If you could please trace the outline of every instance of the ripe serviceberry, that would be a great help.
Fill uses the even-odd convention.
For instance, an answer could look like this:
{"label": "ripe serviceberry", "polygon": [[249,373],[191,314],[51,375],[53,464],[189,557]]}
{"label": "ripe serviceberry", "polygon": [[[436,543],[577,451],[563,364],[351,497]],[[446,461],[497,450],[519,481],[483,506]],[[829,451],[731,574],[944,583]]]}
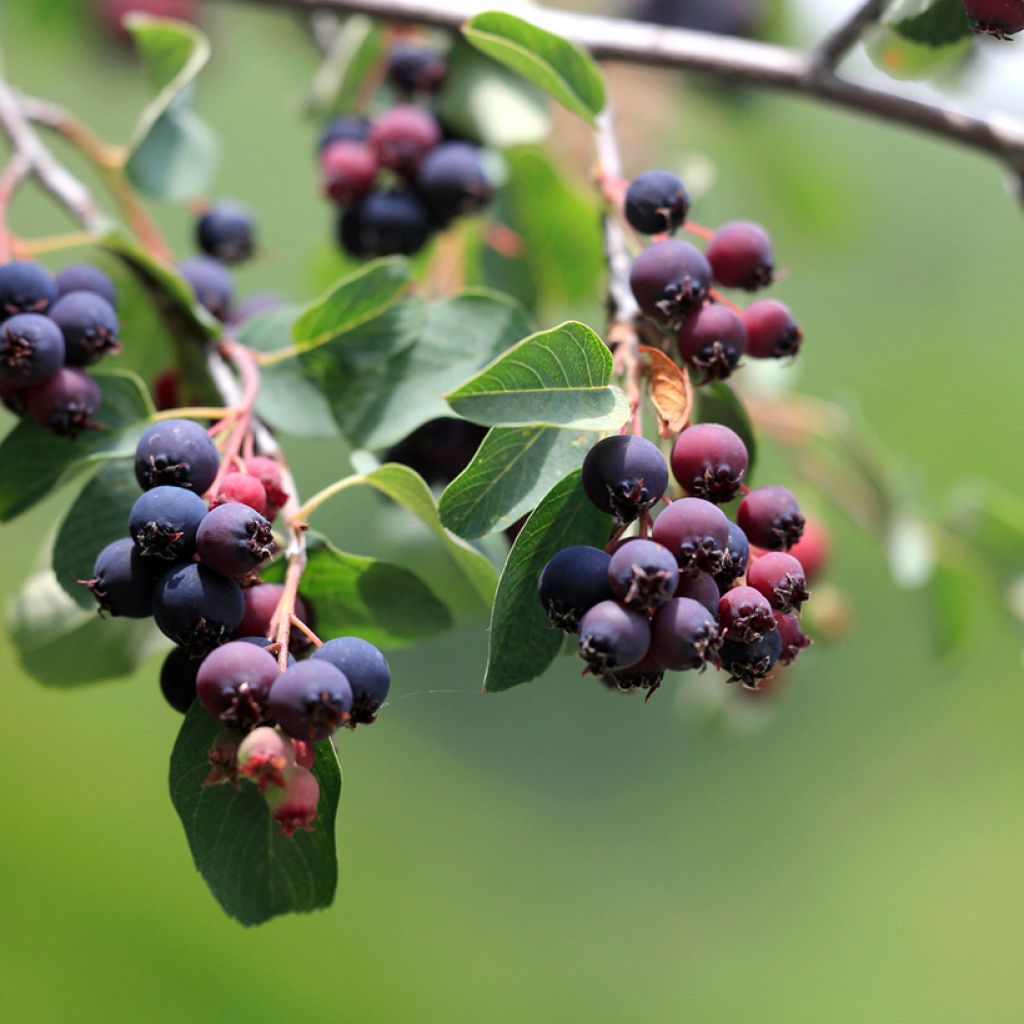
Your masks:
{"label": "ripe serviceberry", "polygon": [[410,41],[400,40],[392,44],[388,54],[387,65],[387,78],[399,90],[408,94],[424,94],[436,92],[442,84],[447,74],[447,63],[445,55],[437,49]]}
{"label": "ripe serviceberry", "polygon": [[221,483],[216,496],[211,500],[211,508],[227,503],[237,502],[247,506],[262,515],[266,507],[266,493],[263,486],[256,477],[248,473],[234,472],[225,475]]}
{"label": "ripe serviceberry", "polygon": [[340,216],[337,228],[338,243],[351,255],[359,258],[400,254],[411,255],[424,246],[430,237],[430,221],[428,211],[420,198],[409,189],[387,192],[372,192],[359,202],[348,207]]}
{"label": "ripe serviceberry", "polygon": [[774,259],[772,242],[767,232],[758,224],[747,221],[735,221],[724,225],[714,232],[705,249],[705,255],[711,266],[714,278],[721,285],[753,291],[770,285],[773,279]]}
{"label": "ripe serviceberry", "polygon": [[640,661],[631,667],[622,670],[603,673],[601,679],[609,687],[626,693],[645,688],[649,696],[660,687],[664,677],[665,668],[650,651]]}
{"label": "ripe serviceberry", "polygon": [[1024,0],[964,0],[964,7],[974,32],[989,34],[1001,39],[1006,39],[1024,29]]}
{"label": "ripe serviceberry", "polygon": [[775,627],[775,621],[769,601],[757,590],[750,586],[741,586],[728,590],[721,598],[718,610],[719,626],[725,639],[742,643],[751,643],[761,639],[765,633]]}
{"label": "ripe serviceberry", "polygon": [[230,726],[239,727],[258,725],[268,718],[268,697],[275,682],[279,677],[277,663],[273,655],[255,645],[236,641],[219,647],[204,658],[197,674],[197,698],[210,715]]}
{"label": "ripe serviceberry", "polygon": [[323,129],[318,141],[318,152],[322,152],[329,146],[336,142],[342,141],[349,142],[365,142],[369,139],[370,123],[366,119],[353,116],[345,116],[330,121]]}
{"label": "ripe serviceberry", "polygon": [[315,776],[305,768],[295,765],[285,772],[285,784],[283,788],[275,786],[267,790],[265,797],[282,834],[289,838],[298,830],[313,831],[313,824],[318,818],[319,785]]}
{"label": "ripe serviceberry", "polygon": [[429,421],[385,451],[383,461],[400,463],[413,469],[430,484],[446,486],[466,468],[488,432],[485,427],[452,417],[440,417]]}
{"label": "ripe serviceberry", "polygon": [[220,200],[199,216],[196,223],[196,240],[199,248],[208,255],[226,264],[239,263],[252,257],[256,247],[254,218],[250,210],[239,203],[229,200]]}
{"label": "ripe serviceberry", "polygon": [[701,423],[690,426],[679,435],[673,447],[670,460],[673,474],[684,491],[693,496],[721,504],[732,500],[738,492],[747,470],[749,461],[746,445],[734,431],[724,425],[713,423]]}
{"label": "ripe serviceberry", "polygon": [[273,553],[275,545],[270,521],[248,506],[235,501],[214,507],[206,514],[199,526],[195,538],[196,549],[203,563],[221,575],[233,577],[243,576],[253,571]]}
{"label": "ripe serviceberry", "polygon": [[608,578],[614,597],[629,607],[649,613],[666,603],[674,596],[679,579],[679,572],[674,555],[660,544],[646,539],[631,539],[619,547],[611,557],[608,569]]}
{"label": "ripe serviceberry", "polygon": [[42,267],[35,263],[26,261],[12,261],[0,266],[0,319],[22,313],[45,313],[57,296],[57,285],[49,273]]}
{"label": "ripe serviceberry", "polygon": [[729,538],[726,550],[726,557],[722,568],[716,573],[714,578],[720,589],[725,590],[746,573],[750,555],[749,541],[741,528],[734,523],[730,521],[729,526]]}
{"label": "ripe serviceberry", "polygon": [[759,681],[767,677],[779,659],[782,649],[782,643],[778,629],[771,629],[759,640],[752,643],[745,643],[727,640],[721,645],[720,656],[722,668],[730,674],[729,682],[741,682],[744,687],[750,689],[758,689]]}
{"label": "ripe serviceberry", "polygon": [[701,604],[689,598],[675,598],[656,612],[651,624],[651,654],[664,667],[674,671],[703,670],[707,663],[714,660],[720,642],[718,626],[713,615]]}
{"label": "ripe serviceberry", "polygon": [[59,295],[63,296],[75,291],[86,291],[97,295],[106,300],[115,310],[118,303],[117,290],[111,278],[99,268],[87,263],[76,263],[63,268],[56,276],[55,281]]}
{"label": "ripe serviceberry", "polygon": [[158,628],[174,642],[189,649],[193,656],[201,657],[223,643],[236,629],[242,617],[243,603],[241,589],[235,581],[219,575],[202,565],[190,563],[169,570],[158,582],[153,601],[153,616]]}
{"label": "ripe serviceberry", "polygon": [[11,316],[0,324],[0,376],[20,387],[30,387],[51,378],[64,363],[66,349],[63,336],[58,326],[48,317],[33,312]]}
{"label": "ripe serviceberry", "polygon": [[203,782],[204,787],[220,784],[229,784],[238,789],[237,754],[242,738],[240,733],[231,728],[221,730],[214,739],[207,755],[211,770]]}
{"label": "ripe serviceberry", "polygon": [[196,678],[201,663],[198,659],[192,658],[184,648],[174,647],[166,657],[160,670],[160,688],[165,699],[172,708],[182,714],[186,714],[196,696]]}
{"label": "ripe serviceberry", "polygon": [[695,577],[680,576],[674,597],[689,598],[698,602],[706,608],[713,614],[717,614],[721,594],[715,578],[705,572]]}
{"label": "ripe serviceberry", "polygon": [[321,152],[319,161],[321,188],[324,195],[340,205],[347,205],[367,195],[372,189],[378,173],[377,159],[369,143],[343,140],[332,143]]}
{"label": "ripe serviceberry", "polygon": [[664,170],[651,170],[641,174],[632,180],[626,192],[624,210],[627,221],[636,231],[649,235],[674,232],[683,224],[689,211],[690,199],[682,181],[676,175]]}
{"label": "ripe serviceberry", "polygon": [[828,561],[831,544],[829,534],[823,524],[813,519],[806,519],[803,533],[798,542],[789,549],[789,553],[802,565],[808,583],[812,582],[820,575]]}
{"label": "ripe serviceberry", "polygon": [[675,501],[661,512],[653,524],[653,539],[673,552],[683,575],[696,576],[703,572],[714,574],[722,570],[726,560],[726,552],[729,536],[729,522],[724,513],[716,505],[699,498],[683,498]]}
{"label": "ripe serviceberry", "polygon": [[[242,588],[244,609],[242,618],[235,632],[235,637],[266,637],[270,633],[273,618],[284,592],[284,585],[276,583],[260,583]],[[295,609],[295,616],[308,625],[313,625],[312,611],[301,596],[296,596]],[[290,650],[302,650],[310,641],[298,630],[292,629],[289,644]]]}
{"label": "ripe serviceberry", "polygon": [[702,253],[688,242],[667,240],[654,243],[642,251],[634,262],[630,274],[630,287],[641,310],[648,317],[666,324],[674,324],[690,313],[700,308],[706,299],[712,276],[710,266]]}
{"label": "ripe serviceberry", "polygon": [[415,186],[435,225],[444,226],[455,217],[474,213],[483,207],[492,195],[493,187],[482,164],[480,148],[467,142],[448,142],[439,145],[426,155],[418,167],[415,176]]}
{"label": "ripe serviceberry", "polygon": [[771,551],[754,560],[747,573],[748,585],[763,595],[770,603],[772,608],[784,613],[798,612],[809,596],[804,569],[800,562],[789,553]]}
{"label": "ripe serviceberry", "polygon": [[776,299],[763,299],[752,303],[743,310],[742,318],[747,334],[747,354],[753,358],[783,358],[796,356],[802,343],[803,333],[787,306]]}
{"label": "ripe serviceberry", "polygon": [[579,630],[579,646],[580,654],[594,673],[599,674],[626,669],[640,662],[650,646],[651,636],[650,626],[647,617],[614,601],[606,601],[599,603],[587,611],[581,620]]}
{"label": "ripe serviceberry", "polygon": [[441,130],[436,118],[428,111],[412,106],[399,105],[391,108],[374,121],[371,127],[369,140],[381,165],[402,174],[411,174],[426,154],[441,141]]}
{"label": "ripe serviceberry", "polygon": [[97,426],[92,419],[102,403],[102,393],[96,381],[81,370],[70,367],[63,367],[47,380],[30,388],[27,394],[28,410],[34,421],[61,436],[74,439],[86,429]]}
{"label": "ripe serviceberry", "polygon": [[181,487],[159,486],[143,493],[134,503],[129,518],[129,531],[142,557],[170,562],[180,562],[191,558],[195,552],[197,532],[207,513],[206,505],[198,495]]}
{"label": "ripe serviceberry", "polygon": [[585,545],[579,545],[562,549],[549,560],[540,574],[538,585],[538,595],[552,625],[571,633],[575,633],[584,614],[594,605],[613,598],[607,574],[611,556],[603,550]]}
{"label": "ripe serviceberry", "polygon": [[219,455],[216,446],[205,429],[193,421],[181,419],[173,419],[156,423],[144,432],[137,445],[135,455],[135,475],[140,486],[145,490],[162,485],[170,485],[190,490],[200,494],[208,489],[216,477],[219,465]]}
{"label": "ripe serviceberry", "polygon": [[272,522],[288,500],[289,496],[283,485],[283,472],[280,464],[272,458],[265,456],[258,456],[245,460],[245,471],[256,478],[263,486],[266,497],[266,508],[263,514]]}
{"label": "ripe serviceberry", "polygon": [[94,363],[107,353],[116,353],[120,351],[118,318],[111,304],[100,295],[87,291],[74,291],[61,296],[51,307],[49,315],[62,332],[66,347],[65,362],[72,366],[86,366]]}
{"label": "ripe serviceberry", "polygon": [[147,618],[152,614],[152,600],[160,570],[144,560],[136,546],[130,538],[121,538],[105,546],[95,560],[92,579],[79,581],[89,588],[99,605],[100,611],[116,617]]}
{"label": "ripe serviceberry", "polygon": [[766,486],[751,491],[742,500],[737,513],[737,522],[751,543],[767,550],[787,550],[798,542],[803,532],[805,521],[795,497],[790,491],[780,486]]}
{"label": "ripe serviceberry", "polygon": [[657,502],[664,494],[668,484],[668,469],[664,458],[657,446],[643,437],[626,435],[615,435],[601,440],[588,452],[583,462],[581,480],[584,491],[593,504],[601,510],[612,514],[621,522],[631,522]]}
{"label": "ripe serviceberry", "polygon": [[257,784],[260,793],[264,793],[269,785],[284,788],[286,784],[285,773],[288,768],[296,763],[294,748],[290,740],[269,726],[258,726],[243,739],[238,749],[237,760],[239,773]]}
{"label": "ripe serviceberry", "polygon": [[313,653],[313,660],[327,661],[342,672],[350,684],[353,697],[350,725],[369,724],[375,720],[378,711],[388,695],[391,683],[391,670],[383,654],[372,643],[356,637],[342,637],[329,640]]}
{"label": "ripe serviceberry", "polygon": [[775,618],[781,642],[781,652],[779,659],[781,664],[788,665],[792,663],[803,649],[811,645],[812,641],[802,630],[799,619],[794,615],[777,612]]}
{"label": "ripe serviceberry", "polygon": [[747,335],[745,326],[739,315],[722,305],[711,303],[692,313],[683,320],[677,335],[677,344],[680,355],[685,362],[701,372],[702,382],[726,379],[732,374],[747,348]]}
{"label": "ripe serviceberry", "polygon": [[234,285],[230,272],[224,264],[210,257],[196,257],[178,262],[177,270],[189,285],[197,302],[216,318],[222,320],[229,319],[234,295]]}
{"label": "ripe serviceberry", "polygon": [[321,659],[297,663],[281,674],[271,689],[268,706],[271,715],[286,733],[293,738],[315,743],[328,738],[341,726],[349,721],[353,704],[353,695],[349,681],[343,673],[327,660]]}

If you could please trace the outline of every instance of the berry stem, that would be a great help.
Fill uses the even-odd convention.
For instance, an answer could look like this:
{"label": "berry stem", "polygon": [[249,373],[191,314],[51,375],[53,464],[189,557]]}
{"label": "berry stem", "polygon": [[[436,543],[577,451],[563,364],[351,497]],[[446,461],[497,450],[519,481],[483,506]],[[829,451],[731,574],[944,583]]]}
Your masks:
{"label": "berry stem", "polygon": [[682,230],[705,240],[709,240],[714,234],[713,230],[703,226],[695,222],[687,220],[682,226]]}
{"label": "berry stem", "polygon": [[716,289],[709,289],[708,295],[716,302],[730,310],[738,315],[742,315],[744,308],[726,296],[720,291]]}
{"label": "berry stem", "polygon": [[[227,411],[227,418],[233,419],[224,447],[222,460],[216,477],[207,492],[212,496],[216,495],[225,477],[239,460],[239,456],[251,429],[253,409],[260,390],[260,375],[254,352],[226,336],[219,347],[221,351],[236,367],[242,382],[243,390],[237,405]],[[224,410],[215,410],[217,416]]]}
{"label": "berry stem", "polygon": [[15,152],[0,176],[0,263],[9,261],[12,256],[14,241],[8,227],[8,209],[12,199],[18,188],[30,171],[32,166],[26,156],[20,152]]}
{"label": "berry stem", "polygon": [[305,524],[315,510],[332,497],[351,487],[362,483],[364,479],[363,474],[355,474],[337,481],[317,492],[311,497],[289,517],[289,521],[298,524]]}
{"label": "berry stem", "polygon": [[[160,411],[150,417],[150,422],[159,422],[174,419],[207,419],[221,421],[214,426],[220,426],[233,415],[234,410],[223,407],[196,406],[171,409]],[[213,427],[210,432],[215,432]]]}
{"label": "berry stem", "polygon": [[323,646],[323,642],[312,629],[293,613],[290,617],[291,626],[297,629],[304,635],[317,647]]}

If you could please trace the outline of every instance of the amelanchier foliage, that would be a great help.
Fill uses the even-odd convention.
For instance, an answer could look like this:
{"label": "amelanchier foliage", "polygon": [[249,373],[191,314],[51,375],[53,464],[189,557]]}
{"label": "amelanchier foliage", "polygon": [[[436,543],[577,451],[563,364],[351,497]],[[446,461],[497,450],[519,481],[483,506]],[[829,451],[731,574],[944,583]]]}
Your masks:
{"label": "amelanchier foliage", "polygon": [[[484,689],[500,692],[537,678],[565,651],[577,651],[593,684],[650,697],[676,673],[719,669],[722,688],[767,693],[818,631],[834,633],[836,592],[825,587],[834,614],[800,618],[830,546],[824,525],[806,516],[789,488],[756,477],[758,411],[779,444],[830,445],[874,494],[890,537],[911,522],[930,532],[856,434],[821,435],[807,400],[785,396],[786,424],[762,398],[750,413],[732,377],[749,361],[794,359],[804,340],[798,318],[776,298],[749,295],[772,285],[776,260],[768,231],[744,219],[709,229],[692,220],[686,184],[666,169],[621,176],[600,68],[578,47],[505,12],[474,16],[455,39],[358,21],[317,79],[312,106],[323,121],[316,150],[324,196],[337,207],[337,240],[353,267],[324,294],[305,304],[237,296],[230,266],[260,253],[255,216],[236,201],[207,202],[196,223],[197,254],[172,254],[145,211],[142,196],[192,203],[209,186],[217,136],[191,109],[196,77],[209,56],[208,40],[192,24],[133,15],[126,19],[154,93],[125,148],[105,147],[63,113],[49,117],[111,178],[123,226],[76,203],[88,232],[63,239],[22,239],[0,231],[0,399],[18,419],[0,445],[0,520],[31,514],[55,488],[76,483],[77,494],[47,537],[48,566],[24,581],[7,621],[25,670],[46,685],[73,686],[126,675],[158,647],[168,649],[158,682],[169,706],[185,716],[171,755],[170,788],[198,869],[225,910],[244,924],[331,904],[338,880],[334,833],[346,729],[384,720],[392,677],[384,651],[414,645],[468,619],[490,630]],[[339,493],[364,488],[424,526],[444,571],[422,577],[402,563],[358,555],[316,529],[317,512]],[[896,4],[876,33],[942,54],[970,37],[962,6],[942,1]],[[539,145],[547,133],[549,99],[594,128],[598,158],[592,195],[562,180]],[[314,495],[299,495],[275,434],[345,439],[354,471]],[[533,313],[550,301],[590,300],[610,290],[609,323],[537,323]],[[940,621],[959,623],[957,548],[948,548],[932,579]],[[1011,500],[997,495],[970,515],[1008,536],[1024,519]],[[1003,36],[1016,28],[972,4],[975,27]],[[5,123],[17,149],[33,131],[31,113]],[[15,159],[5,177],[5,207],[24,172]],[[72,188],[58,173],[52,191]]]}

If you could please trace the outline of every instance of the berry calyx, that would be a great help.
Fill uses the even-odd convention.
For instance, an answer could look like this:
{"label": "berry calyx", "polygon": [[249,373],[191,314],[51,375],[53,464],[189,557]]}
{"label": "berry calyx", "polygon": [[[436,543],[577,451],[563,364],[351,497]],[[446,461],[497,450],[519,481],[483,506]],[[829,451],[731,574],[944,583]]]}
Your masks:
{"label": "berry calyx", "polygon": [[158,582],[153,598],[153,617],[158,628],[174,642],[188,649],[194,657],[201,657],[225,642],[238,626],[243,612],[242,590],[235,581],[222,576],[199,564],[190,563],[170,569]]}
{"label": "berry calyx", "polygon": [[195,553],[197,532],[207,513],[206,505],[198,495],[181,487],[159,486],[143,493],[135,502],[129,516],[129,532],[143,558],[172,562],[184,561]]}
{"label": "berry calyx", "polygon": [[214,204],[196,220],[196,240],[199,247],[204,253],[226,264],[242,262],[252,256],[256,248],[254,219],[250,210],[239,203],[229,200],[220,200]]}
{"label": "berry calyx", "polygon": [[742,586],[731,589],[721,596],[718,611],[719,623],[724,639],[741,643],[752,643],[761,639],[767,631],[775,628],[775,621],[769,601],[757,590],[750,586]]}
{"label": "berry calyx", "polygon": [[137,445],[135,455],[135,476],[144,491],[160,485],[169,485],[190,490],[200,495],[209,488],[217,474],[220,459],[216,446],[204,428],[193,421],[182,419],[173,419],[154,424],[144,432]]}
{"label": "berry calyx", "polygon": [[650,170],[639,175],[630,183],[625,196],[624,211],[627,222],[637,231],[649,235],[675,232],[686,219],[690,206],[689,196],[683,183],[676,175],[664,170]]}
{"label": "berry calyx", "polygon": [[722,285],[752,291],[770,285],[773,279],[774,259],[772,242],[767,232],[758,224],[748,221],[735,221],[724,225],[714,232],[705,249],[705,255],[712,268],[714,279]]}
{"label": "berry calyx", "polygon": [[594,673],[599,674],[626,669],[638,663],[645,655],[650,645],[651,631],[646,616],[614,601],[603,601],[588,610],[581,620],[579,630],[579,646],[580,654]]}
{"label": "berry calyx", "polygon": [[769,675],[781,655],[782,643],[778,629],[770,629],[760,639],[750,644],[727,640],[721,645],[720,656],[722,668],[729,673],[729,682],[740,682],[744,688],[755,690],[759,688],[759,683]]}
{"label": "berry calyx", "polygon": [[634,262],[630,274],[631,290],[642,312],[651,319],[666,324],[675,324],[704,304],[712,280],[711,268],[702,252],[688,243],[676,240],[665,240],[651,245],[642,251]]}
{"label": "berry calyx", "polygon": [[212,743],[207,756],[211,769],[203,783],[204,788],[219,784],[228,784],[238,788],[237,754],[242,738],[241,734],[231,729],[223,729],[217,735]]}
{"label": "berry calyx", "polygon": [[353,703],[352,689],[346,676],[326,659],[313,659],[292,666],[279,676],[271,690],[268,702],[270,714],[290,737],[314,743],[326,739],[349,720]]}
{"label": "berry calyx", "polygon": [[211,716],[232,727],[246,727],[260,724],[268,718],[268,699],[272,686],[278,678],[278,667],[275,658],[264,649],[252,644],[234,641],[217,648],[204,658],[198,671],[196,683],[198,700]]}
{"label": "berry calyx", "polygon": [[674,555],[667,549],[654,541],[643,539],[631,539],[619,547],[611,557],[608,568],[608,579],[614,596],[625,605],[640,611],[651,613],[669,601],[675,594],[679,578],[679,572]]}
{"label": "berry calyx", "polygon": [[702,373],[702,382],[726,379],[733,373],[747,348],[748,342],[746,329],[740,316],[724,306],[716,303],[711,303],[693,312],[682,321],[677,336],[677,344],[680,355],[686,363]]}
{"label": "berry calyx", "polygon": [[290,740],[271,727],[260,726],[248,734],[239,746],[237,760],[239,773],[257,784],[260,793],[264,793],[269,785],[285,788],[286,784],[286,770],[296,763],[294,748]]}
{"label": "berry calyx", "polygon": [[66,348],[63,336],[58,326],[48,317],[33,313],[25,313],[12,316],[0,324],[0,377],[19,387],[30,387],[52,378],[64,363]]}
{"label": "berry calyx", "polygon": [[750,548],[748,540],[742,529],[730,520],[729,527],[729,538],[726,550],[726,556],[723,566],[714,576],[716,582],[723,591],[727,589],[738,579],[746,573],[750,555]]}
{"label": "berry calyx", "polygon": [[703,670],[708,662],[713,662],[720,643],[718,626],[713,614],[697,601],[685,598],[675,598],[656,612],[651,624],[651,655],[666,668],[674,671]]}
{"label": "berry calyx", "polygon": [[77,437],[85,430],[97,425],[92,419],[102,403],[102,393],[96,381],[86,373],[73,367],[62,367],[49,379],[29,389],[27,396],[28,411],[35,422],[48,428],[58,435],[72,439]]}
{"label": "berry calyx", "polygon": [[117,314],[109,302],[99,295],[88,291],[74,291],[63,295],[52,305],[49,315],[61,330],[65,343],[65,362],[72,366],[88,366],[99,360],[103,355],[120,351],[118,336],[120,328]]}
{"label": "berry calyx", "polygon": [[275,545],[270,521],[248,506],[235,501],[213,507],[202,520],[195,536],[196,548],[203,563],[216,572],[228,577],[240,577],[252,572],[273,553]]}
{"label": "berry calyx", "polygon": [[95,560],[92,579],[79,581],[89,589],[97,601],[100,612],[116,617],[145,618],[151,614],[153,597],[159,573],[152,564],[145,561],[131,538],[121,538],[105,546]]}
{"label": "berry calyx", "polygon": [[611,556],[603,550],[585,545],[578,545],[563,549],[552,556],[541,572],[538,583],[538,596],[552,626],[575,634],[584,614],[592,607],[602,601],[611,600],[613,595],[609,583],[608,572]]}
{"label": "berry calyx", "polygon": [[375,721],[377,713],[387,697],[391,683],[391,673],[390,668],[382,652],[369,642],[357,637],[341,637],[329,640],[314,652],[312,660],[323,660],[331,664],[343,674],[350,684],[353,698],[349,726],[354,728],[357,724],[370,724]]}
{"label": "berry calyx", "polygon": [[305,768],[295,765],[286,770],[284,787],[273,786],[266,791],[265,797],[282,834],[289,838],[298,830],[313,831],[313,824],[318,818],[319,785],[315,776]]}
{"label": "berry calyx", "polygon": [[802,345],[803,333],[788,307],[776,299],[763,299],[752,303],[743,310],[742,320],[747,332],[747,353],[750,357],[761,359],[794,357]]}
{"label": "berry calyx", "polygon": [[789,553],[771,551],[755,559],[747,573],[749,587],[753,588],[765,597],[773,609],[783,613],[799,612],[802,605],[809,597],[804,569],[800,562]]}
{"label": "berry calyx", "polygon": [[737,513],[737,522],[752,544],[768,550],[787,550],[798,542],[803,532],[805,521],[795,497],[790,491],[780,486],[766,486],[751,491],[742,500]]}
{"label": "berry calyx", "polygon": [[719,504],[731,501],[737,494],[747,471],[749,460],[746,445],[734,431],[724,425],[713,423],[699,423],[689,427],[680,434],[673,447],[670,460],[674,477],[686,493]]}
{"label": "berry calyx", "polygon": [[724,568],[729,537],[729,522],[724,513],[715,505],[701,498],[683,498],[675,501],[661,512],[653,524],[653,539],[674,553],[682,574],[695,577],[703,572],[714,574]]}
{"label": "berry calyx", "polygon": [[584,491],[595,506],[624,523],[631,522],[657,502],[665,492],[668,484],[668,469],[663,456],[657,446],[641,436],[615,435],[601,440],[588,452],[583,462],[581,480]]}

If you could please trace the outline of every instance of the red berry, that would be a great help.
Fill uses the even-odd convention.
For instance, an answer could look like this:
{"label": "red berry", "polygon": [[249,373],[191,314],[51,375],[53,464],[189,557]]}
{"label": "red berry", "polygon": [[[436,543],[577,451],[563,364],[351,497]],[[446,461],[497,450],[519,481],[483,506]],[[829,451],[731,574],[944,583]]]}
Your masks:
{"label": "red berry", "polygon": [[779,657],[779,663],[786,665],[791,664],[802,650],[809,646],[812,641],[802,630],[799,619],[795,616],[776,612],[775,617],[777,627],[782,643],[782,652]]}
{"label": "red berry", "polygon": [[245,468],[248,473],[256,478],[264,487],[266,498],[266,508],[264,514],[271,523],[288,500],[289,495],[283,488],[283,476],[280,464],[268,456],[257,456],[246,460]]}
{"label": "red berry", "polygon": [[731,428],[715,423],[701,423],[689,427],[681,433],[674,444],[670,459],[673,475],[687,494],[720,504],[730,501],[736,496],[748,467],[748,452],[742,439]]}
{"label": "red berry", "polygon": [[831,544],[830,535],[823,524],[813,519],[806,519],[803,533],[799,541],[789,549],[789,553],[802,564],[808,583],[817,579],[827,563],[830,554]]}
{"label": "red berry", "polygon": [[806,578],[802,564],[790,554],[777,551],[770,551],[754,561],[748,570],[747,577],[748,585],[763,595],[774,609],[784,613],[799,611],[800,607],[809,596],[806,586]]}
{"label": "red berry", "polygon": [[255,476],[247,473],[235,472],[226,475],[223,480],[216,496],[211,502],[211,508],[227,503],[237,503],[245,505],[262,515],[266,506],[266,493],[264,487]]}
{"label": "red berry", "polygon": [[702,252],[691,244],[676,240],[667,240],[652,244],[642,251],[633,263],[630,274],[630,287],[641,310],[648,317],[666,324],[674,324],[704,304],[711,281],[711,268]]}
{"label": "red berry", "polygon": [[753,490],[744,497],[737,512],[737,522],[751,543],[770,551],[787,550],[797,543],[802,535],[805,521],[795,496],[785,488],[778,486],[767,486]]}
{"label": "red berry", "polygon": [[721,598],[718,611],[719,623],[726,640],[744,643],[752,643],[761,639],[764,634],[775,627],[775,621],[769,601],[757,590],[750,586],[740,586],[727,591]]}
{"label": "red berry", "polygon": [[[268,636],[273,618],[284,590],[283,584],[274,583],[259,583],[253,586],[243,588],[242,592],[244,607],[242,619],[238,627],[233,634],[233,638]],[[305,623],[311,627],[314,621],[311,610],[302,597],[297,596],[295,606],[295,615]],[[293,651],[304,649],[310,641],[300,631],[292,629],[288,647]]]}
{"label": "red berry", "polygon": [[977,33],[986,33],[1002,39],[1019,32],[1024,28],[1024,0],[964,0],[964,7],[973,29]]}
{"label": "red berry", "polygon": [[291,741],[295,754],[296,763],[300,766],[312,771],[316,758],[316,749],[315,745],[306,741],[293,738]]}
{"label": "red berry", "polygon": [[754,358],[782,358],[795,356],[802,345],[803,333],[787,306],[775,299],[763,299],[752,303],[743,310],[742,319],[747,332],[747,354]]}
{"label": "red berry", "polygon": [[701,371],[703,381],[722,380],[729,377],[738,364],[748,345],[747,332],[741,317],[723,305],[713,303],[705,306],[689,315],[682,323],[677,335],[677,344],[682,359],[691,366]]}
{"label": "red berry", "polygon": [[318,818],[319,785],[315,776],[305,768],[296,765],[289,768],[285,774],[285,784],[283,788],[274,786],[267,790],[265,797],[282,834],[289,837],[299,830],[313,831],[313,822]]}
{"label": "red berry", "polygon": [[327,197],[342,205],[346,205],[368,194],[372,188],[378,172],[377,160],[371,147],[367,143],[352,141],[338,141],[327,146],[320,155],[320,170],[322,190]]}
{"label": "red berry", "polygon": [[695,577],[702,572],[716,573],[724,567],[729,536],[729,522],[725,515],[716,505],[699,498],[683,498],[675,501],[661,512],[655,521],[653,529],[653,540],[669,549],[675,556],[683,574]]}
{"label": "red berry", "polygon": [[261,726],[249,733],[239,745],[237,759],[239,772],[256,783],[262,794],[270,784],[283,788],[286,784],[285,771],[296,762],[295,751],[291,741],[276,730],[268,726]]}
{"label": "red berry", "polygon": [[754,222],[736,221],[727,224],[716,230],[705,248],[705,254],[711,266],[716,281],[725,286],[753,291],[771,284],[773,279],[774,259],[772,242],[764,228]]}
{"label": "red berry", "polygon": [[180,391],[180,380],[178,372],[172,368],[159,373],[154,380],[151,388],[155,405],[158,411],[162,411],[170,409],[175,409],[181,406]]}
{"label": "red berry", "polygon": [[441,130],[436,118],[429,112],[413,106],[398,105],[392,108],[379,117],[371,126],[370,143],[380,164],[403,174],[411,173],[427,153],[441,141]]}

